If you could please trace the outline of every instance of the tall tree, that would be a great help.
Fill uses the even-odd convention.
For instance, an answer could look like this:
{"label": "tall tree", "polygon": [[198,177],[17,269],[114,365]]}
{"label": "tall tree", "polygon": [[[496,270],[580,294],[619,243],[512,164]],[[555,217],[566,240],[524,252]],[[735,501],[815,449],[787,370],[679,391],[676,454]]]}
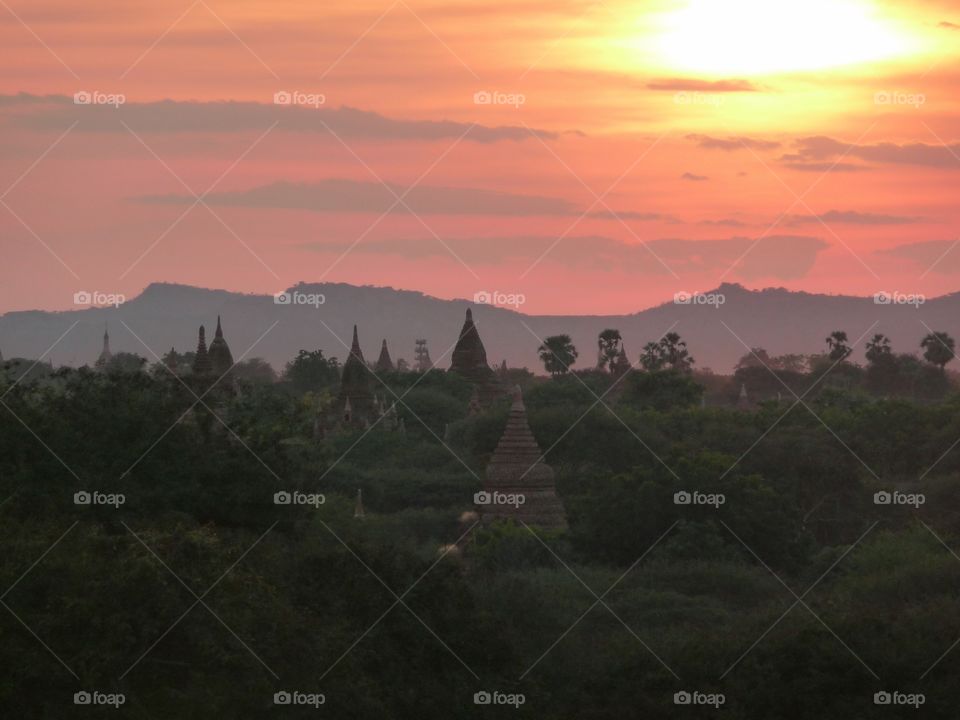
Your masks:
{"label": "tall tree", "polygon": [[660,346],[664,364],[673,369],[684,371],[688,371],[695,362],[688,352],[686,343],[680,338],[679,334],[672,332],[668,332],[660,341]]}
{"label": "tall tree", "polygon": [[663,369],[664,361],[662,349],[659,343],[655,342],[648,342],[643,348],[640,358],[640,362],[645,371],[651,372]]}
{"label": "tall tree", "polygon": [[619,330],[615,329],[605,329],[598,335],[598,369],[613,371],[614,365],[622,347],[622,338]]}
{"label": "tall tree", "polygon": [[578,353],[569,335],[562,334],[548,337],[538,349],[539,356],[546,370],[554,377],[567,373],[578,357]]}
{"label": "tall tree", "polygon": [[831,361],[838,362],[845,359],[852,353],[852,349],[848,346],[848,337],[845,331],[838,330],[833,332],[825,339],[828,349],[828,356]]}
{"label": "tall tree", "polygon": [[866,359],[872,364],[876,364],[892,356],[892,351],[890,341],[888,337],[881,333],[877,333],[870,339],[866,345]]}
{"label": "tall tree", "polygon": [[935,331],[925,336],[919,346],[924,350],[924,359],[940,368],[943,373],[946,364],[954,358],[955,340],[945,332],[939,331]]}

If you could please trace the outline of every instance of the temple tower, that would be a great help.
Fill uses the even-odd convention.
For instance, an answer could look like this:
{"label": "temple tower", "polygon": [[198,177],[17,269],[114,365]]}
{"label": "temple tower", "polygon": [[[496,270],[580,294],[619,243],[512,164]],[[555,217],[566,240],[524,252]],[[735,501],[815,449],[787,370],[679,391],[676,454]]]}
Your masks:
{"label": "temple tower", "polygon": [[486,351],[473,320],[472,311],[469,307],[466,311],[464,324],[452,354],[451,372],[455,372],[471,382],[476,388],[481,406],[486,407],[503,393],[497,381],[497,376],[487,363]]}
{"label": "temple tower", "polygon": [[[518,385],[513,392],[513,400],[505,430],[487,467],[482,496],[487,502],[476,505],[484,522],[502,519],[511,519],[547,529],[560,530],[567,528],[566,514],[561,499],[556,495],[553,469],[542,461],[542,452],[530,429],[520,389]],[[510,499],[518,500],[522,497],[523,502],[510,503]]]}
{"label": "temple tower", "polygon": [[193,374],[198,377],[204,377],[212,374],[212,364],[209,356],[205,339],[205,327],[200,325],[198,335],[198,344],[192,368]]}
{"label": "temple tower", "polygon": [[213,373],[218,378],[222,377],[232,369],[234,363],[230,349],[224,338],[222,329],[220,316],[218,314],[215,336],[209,347],[208,355]]}
{"label": "temple tower", "polygon": [[390,356],[387,345],[386,339],[383,339],[379,357],[375,367],[376,372],[390,372],[395,369],[394,364]]}
{"label": "temple tower", "polygon": [[110,347],[108,330],[105,324],[102,349],[95,363],[95,368],[99,370],[105,370],[113,358]]}
{"label": "temple tower", "polygon": [[375,417],[375,401],[372,385],[372,374],[366,364],[359,344],[357,328],[355,324],[353,331],[352,347],[342,369],[340,388],[336,403],[337,412],[346,424],[361,426]]}

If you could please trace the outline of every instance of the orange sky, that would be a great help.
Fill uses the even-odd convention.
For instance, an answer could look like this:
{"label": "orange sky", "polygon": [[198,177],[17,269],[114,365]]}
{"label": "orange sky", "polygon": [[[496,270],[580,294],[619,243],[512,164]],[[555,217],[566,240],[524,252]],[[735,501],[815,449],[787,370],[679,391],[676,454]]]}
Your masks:
{"label": "orange sky", "polygon": [[[3,0],[0,4],[0,123],[0,231],[5,261],[0,267],[0,310],[69,308],[78,289],[135,295],[151,281],[171,281],[253,292],[273,292],[303,280],[389,285],[446,297],[472,297],[481,290],[523,294],[526,313],[627,313],[722,282],[866,295],[882,290],[934,294],[956,291],[960,259],[956,181],[960,176],[960,12],[944,2],[845,0],[681,0],[650,2],[556,0],[309,3],[205,0],[173,2]],[[275,103],[277,93],[288,93],[293,104]],[[81,92],[91,93],[91,104],[74,102]]]}

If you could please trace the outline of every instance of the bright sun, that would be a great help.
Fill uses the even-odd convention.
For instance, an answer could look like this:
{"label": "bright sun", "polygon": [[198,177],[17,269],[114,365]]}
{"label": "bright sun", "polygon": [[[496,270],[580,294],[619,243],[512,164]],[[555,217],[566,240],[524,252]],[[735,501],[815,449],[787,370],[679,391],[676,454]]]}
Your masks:
{"label": "bright sun", "polygon": [[760,75],[788,71],[814,70],[892,58],[908,52],[912,43],[891,24],[878,18],[869,0],[688,0],[681,9],[663,14],[657,41],[657,50],[662,62],[672,69],[716,75]]}

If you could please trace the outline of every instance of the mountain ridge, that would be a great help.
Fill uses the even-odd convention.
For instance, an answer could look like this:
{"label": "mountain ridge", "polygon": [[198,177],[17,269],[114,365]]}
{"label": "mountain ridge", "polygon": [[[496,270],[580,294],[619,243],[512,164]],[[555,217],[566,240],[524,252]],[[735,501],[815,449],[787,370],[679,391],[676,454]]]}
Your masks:
{"label": "mountain ridge", "polygon": [[135,352],[152,360],[174,347],[181,352],[195,349],[198,328],[202,323],[211,331],[219,314],[235,357],[263,357],[279,369],[301,349],[323,349],[326,355],[344,358],[355,322],[366,354],[373,356],[385,338],[394,357],[412,360],[415,338],[426,338],[435,364],[446,369],[467,308],[471,306],[492,365],[506,359],[509,365],[541,370],[536,349],[547,335],[568,333],[581,353],[576,368],[592,366],[597,333],[610,326],[620,329],[629,357],[635,362],[643,345],[669,331],[677,332],[686,340],[698,366],[728,373],[749,347],[763,346],[770,354],[821,352],[827,335],[835,329],[846,330],[852,343],[859,341],[853,359],[861,358],[864,341],[876,331],[889,335],[897,352],[914,352],[931,328],[960,338],[960,291],[928,299],[919,304],[877,303],[873,297],[817,294],[780,288],[749,289],[737,283],[723,283],[697,298],[714,298],[713,304],[666,302],[632,313],[601,315],[533,315],[514,309],[476,303],[465,298],[439,299],[418,291],[381,286],[301,282],[286,289],[288,294],[325,296],[322,304],[277,303],[272,295],[238,292],[157,281],[118,307],[88,307],[62,311],[13,311],[0,316],[0,349],[5,357],[38,357],[47,352],[57,364],[76,365],[92,364],[100,350],[104,326],[109,327],[113,351]]}

